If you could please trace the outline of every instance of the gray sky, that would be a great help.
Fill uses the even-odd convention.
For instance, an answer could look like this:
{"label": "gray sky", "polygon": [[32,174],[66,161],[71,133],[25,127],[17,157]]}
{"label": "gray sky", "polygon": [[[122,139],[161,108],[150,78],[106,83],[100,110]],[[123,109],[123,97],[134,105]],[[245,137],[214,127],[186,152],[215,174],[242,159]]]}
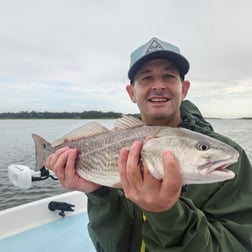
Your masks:
{"label": "gray sky", "polygon": [[197,105],[205,116],[231,117],[252,116],[252,34],[251,30],[252,18],[252,0],[246,0],[138,0],[40,0],[0,0],[0,112],[39,111],[74,111],[95,110],[133,113],[138,112],[136,105],[131,103],[125,90],[130,53],[136,48],[149,40],[154,36],[177,45],[181,50],[183,55],[190,61],[191,68],[189,73],[186,77],[191,81],[191,87],[188,98]]}

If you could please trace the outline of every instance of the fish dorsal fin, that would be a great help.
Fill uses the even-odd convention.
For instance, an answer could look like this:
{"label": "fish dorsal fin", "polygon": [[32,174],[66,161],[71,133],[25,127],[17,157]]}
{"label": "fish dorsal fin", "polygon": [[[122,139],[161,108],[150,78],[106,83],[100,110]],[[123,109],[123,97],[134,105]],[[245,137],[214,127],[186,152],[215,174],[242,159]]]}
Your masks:
{"label": "fish dorsal fin", "polygon": [[120,119],[116,120],[114,128],[114,130],[122,130],[136,127],[143,126],[144,124],[141,120],[135,117],[131,116],[123,115]]}
{"label": "fish dorsal fin", "polygon": [[68,141],[78,140],[82,138],[85,138],[101,134],[108,132],[109,130],[97,122],[90,122],[76,129],[75,129],[62,137],[58,139],[51,144],[54,147],[56,147]]}

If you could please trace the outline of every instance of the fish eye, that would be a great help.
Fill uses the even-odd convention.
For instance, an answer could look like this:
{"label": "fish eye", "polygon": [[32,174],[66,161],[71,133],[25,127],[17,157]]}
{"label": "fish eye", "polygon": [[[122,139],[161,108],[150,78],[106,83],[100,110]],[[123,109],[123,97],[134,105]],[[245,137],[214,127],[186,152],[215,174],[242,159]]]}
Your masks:
{"label": "fish eye", "polygon": [[208,151],[206,150],[210,149],[210,145],[208,143],[202,142],[197,142],[196,144],[196,148],[201,151]]}

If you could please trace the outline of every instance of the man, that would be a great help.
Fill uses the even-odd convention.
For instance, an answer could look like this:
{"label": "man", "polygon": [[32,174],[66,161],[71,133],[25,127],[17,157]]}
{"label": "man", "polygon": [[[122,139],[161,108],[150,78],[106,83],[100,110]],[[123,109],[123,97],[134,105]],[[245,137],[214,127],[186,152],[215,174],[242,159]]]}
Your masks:
{"label": "man", "polygon": [[159,252],[163,251],[186,252],[196,251],[207,252],[243,252],[252,250],[252,170],[248,159],[242,148],[229,139],[214,132],[211,126],[202,117],[198,109],[188,101],[183,101],[186,96],[190,86],[190,82],[183,79],[189,68],[189,63],[180,53],[176,46],[154,38],[133,52],[131,56],[131,63],[128,75],[131,82],[126,88],[131,100],[138,105],[143,123],[150,125],[162,125],[174,127],[183,127],[206,134],[229,144],[239,151],[240,157],[238,162],[230,167],[236,174],[236,179],[224,182],[201,185],[189,185],[187,190],[183,190],[180,168],[178,162],[171,152],[167,151],[163,152],[164,179],[160,181],[153,178],[145,167],[139,162],[142,143],[137,141],[128,149],[124,148],[120,151],[119,162],[122,190],[109,188],[94,184],[79,177],[74,169],[77,153],[76,149],[62,148],[48,158],[45,165],[54,171],[65,188],[77,190],[85,192],[88,196],[89,232],[97,251],[114,252],[130,251],[143,252]]}

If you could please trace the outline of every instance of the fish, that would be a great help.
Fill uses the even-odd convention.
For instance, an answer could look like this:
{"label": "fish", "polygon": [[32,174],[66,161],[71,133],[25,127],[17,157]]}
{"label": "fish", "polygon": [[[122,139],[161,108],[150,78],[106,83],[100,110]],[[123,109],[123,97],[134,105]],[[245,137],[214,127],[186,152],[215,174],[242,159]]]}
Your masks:
{"label": "fish", "polygon": [[129,148],[135,140],[143,142],[143,146],[141,152],[141,162],[145,163],[151,174],[157,179],[162,180],[164,175],[162,159],[162,152],[169,149],[175,156],[179,163],[181,171],[183,184],[204,184],[218,182],[233,179],[236,174],[231,170],[225,168],[237,162],[239,158],[239,153],[232,147],[223,142],[203,134],[183,128],[178,127],[152,126],[145,125],[141,120],[132,116],[123,116],[115,122],[114,128],[110,130],[99,123],[94,121],[75,129],[69,133],[50,143],[40,136],[36,134],[31,134],[35,144],[36,166],[35,171],[43,167],[48,156],[60,148],[67,146],[78,149],[78,155],[75,168],[78,175],[87,180],[104,186],[117,188],[121,187],[118,163],[120,150],[124,147]]}

